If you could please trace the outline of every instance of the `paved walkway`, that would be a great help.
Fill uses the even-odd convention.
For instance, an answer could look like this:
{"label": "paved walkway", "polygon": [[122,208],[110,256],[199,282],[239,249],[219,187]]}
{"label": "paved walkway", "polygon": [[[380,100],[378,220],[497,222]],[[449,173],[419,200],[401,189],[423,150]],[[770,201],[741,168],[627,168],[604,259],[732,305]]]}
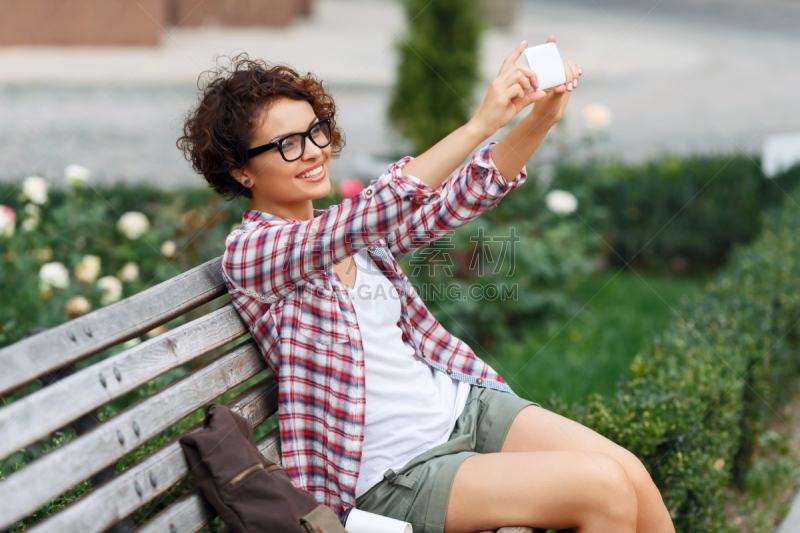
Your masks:
{"label": "paved walkway", "polygon": [[[95,180],[151,181],[172,186],[199,182],[175,147],[181,117],[196,99],[197,74],[213,65],[212,56],[246,50],[253,56],[284,62],[319,75],[334,93],[347,140],[346,150],[330,171],[335,179],[347,176],[375,177],[382,167],[372,156],[404,150],[403,145],[386,124],[385,113],[396,66],[395,44],[404,38],[405,16],[398,3],[387,0],[318,0],[312,17],[286,29],[176,29],[158,47],[8,47],[0,49],[0,179],[13,180],[35,173],[57,182],[66,163],[79,163],[92,168]],[[603,150],[633,161],[661,153],[742,149],[758,155],[765,134],[800,130],[800,3],[787,0],[650,0],[634,3],[627,0],[520,0],[519,13],[512,28],[487,32],[480,62],[485,82],[476,90],[475,110],[505,55],[525,37],[534,44],[555,33],[563,56],[585,64],[581,85],[573,95],[564,122],[569,137],[576,138],[588,131],[582,113],[589,104],[605,104],[611,111],[610,138]]]}
{"label": "paved walkway", "polygon": [[790,502],[791,508],[789,513],[783,520],[778,528],[777,528],[775,533],[795,533],[800,532],[800,491],[797,491]]}

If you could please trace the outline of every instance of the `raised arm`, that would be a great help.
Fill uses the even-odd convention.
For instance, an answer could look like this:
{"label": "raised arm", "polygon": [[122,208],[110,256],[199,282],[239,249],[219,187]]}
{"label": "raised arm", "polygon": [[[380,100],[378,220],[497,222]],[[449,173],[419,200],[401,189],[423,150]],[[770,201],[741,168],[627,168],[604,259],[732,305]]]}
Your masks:
{"label": "raised arm", "polygon": [[[470,162],[438,189],[440,199],[419,209],[386,239],[394,256],[398,256],[454,231],[498,203],[503,196],[526,181],[527,173],[524,165],[539,146],[552,126],[561,118],[573,86],[571,82],[580,74],[577,67],[570,62],[564,62],[567,84],[545,91],[526,91],[538,85],[535,76],[527,67],[514,64],[527,44],[524,40],[505,60],[498,76],[492,83],[480,110],[464,128],[480,138],[486,138],[508,122],[518,111],[532,102],[536,102],[533,109],[498,143],[493,142],[473,156]],[[422,164],[423,157],[430,162],[429,151],[405,165],[405,172],[431,167],[429,163]],[[452,151],[460,157],[466,147],[472,149],[472,145],[457,146],[458,137],[452,137]],[[546,42],[554,42],[556,37],[552,36]]]}
{"label": "raised arm", "polygon": [[[533,108],[493,149],[492,154],[494,160],[500,173],[505,176],[514,175],[525,164],[540,145],[549,129],[561,119],[568,103],[570,94],[578,83],[578,79],[582,74],[582,64],[570,61],[564,61],[566,80],[564,84],[543,91],[532,91],[525,96],[537,94]],[[546,42],[556,42],[555,36],[551,35]]]}
{"label": "raised arm", "polygon": [[398,227],[410,214],[421,206],[437,199],[439,194],[417,178],[404,173],[401,166],[396,163],[389,166],[388,171],[372,182],[357,195],[331,207],[311,220],[299,221],[286,219],[251,210],[254,219],[247,222],[228,236],[222,264],[223,275],[232,287],[266,303],[275,301],[294,291],[362,248],[380,239]]}
{"label": "raised arm", "polygon": [[[437,227],[451,230],[495,204],[507,192],[525,180],[524,159],[519,166],[510,153],[520,154],[513,138],[498,154],[493,143],[474,157],[466,172],[459,173],[461,179],[446,183],[447,178],[475,147],[507,123],[524,107],[547,96],[543,90],[526,92],[537,85],[535,73],[523,65],[513,64],[526,46],[524,41],[504,62],[499,77],[493,81],[480,110],[468,124],[455,131],[417,158],[407,157],[389,166],[388,171],[355,196],[307,221],[289,220],[257,212],[251,220],[228,236],[223,257],[223,274],[234,290],[241,290],[264,302],[275,301],[291,293],[362,248],[405,227],[404,234],[395,239],[397,250],[407,247],[404,240],[410,233],[433,235]],[[455,216],[447,212],[456,204],[461,206]],[[518,177],[510,184],[504,178],[510,174]],[[492,161],[493,157],[502,159],[496,165]],[[451,199],[447,202],[440,201],[443,195]],[[424,206],[426,210],[414,217]]]}

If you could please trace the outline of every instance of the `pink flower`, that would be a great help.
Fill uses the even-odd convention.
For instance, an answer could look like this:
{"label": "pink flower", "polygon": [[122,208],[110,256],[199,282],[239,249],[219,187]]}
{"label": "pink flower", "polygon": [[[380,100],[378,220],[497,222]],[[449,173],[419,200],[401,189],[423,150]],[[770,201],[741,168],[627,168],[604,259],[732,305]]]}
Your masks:
{"label": "pink flower", "polygon": [[364,185],[361,181],[356,179],[349,178],[338,181],[337,189],[340,195],[346,198],[350,198],[358,194],[362,190],[364,189]]}
{"label": "pink flower", "polygon": [[16,219],[16,213],[14,209],[6,205],[0,205],[0,237],[9,237],[14,234]]}

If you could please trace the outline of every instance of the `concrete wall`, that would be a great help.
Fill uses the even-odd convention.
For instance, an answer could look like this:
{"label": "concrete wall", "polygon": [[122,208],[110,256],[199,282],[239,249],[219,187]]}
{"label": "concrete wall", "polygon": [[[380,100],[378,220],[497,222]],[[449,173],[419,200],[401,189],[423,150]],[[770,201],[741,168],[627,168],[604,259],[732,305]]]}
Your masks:
{"label": "concrete wall", "polygon": [[217,25],[230,26],[287,26],[293,21],[295,17],[310,8],[310,0],[170,0],[174,6],[172,12],[175,18],[170,22],[183,26]]}
{"label": "concrete wall", "polygon": [[166,22],[166,6],[164,0],[137,0],[138,4],[130,0],[0,0],[0,45],[29,44],[102,44],[157,44],[161,37],[161,28]]}
{"label": "concrete wall", "polygon": [[310,14],[312,0],[16,0],[0,0],[0,46],[37,44],[54,45],[155,45],[163,39],[163,29],[179,24],[183,27],[207,25],[240,26],[288,26],[296,17]]}

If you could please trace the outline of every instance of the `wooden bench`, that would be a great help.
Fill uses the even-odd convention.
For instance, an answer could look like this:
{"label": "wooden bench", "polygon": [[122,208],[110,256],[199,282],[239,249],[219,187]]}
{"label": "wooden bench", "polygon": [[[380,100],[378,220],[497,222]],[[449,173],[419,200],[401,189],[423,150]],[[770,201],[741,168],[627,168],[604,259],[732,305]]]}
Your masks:
{"label": "wooden bench", "polygon": [[[144,524],[133,524],[129,518],[140,507],[157,498],[189,473],[177,437],[118,474],[112,465],[145,442],[227,392],[265,371],[268,376],[240,393],[226,405],[247,418],[256,427],[278,410],[278,386],[249,333],[230,302],[193,320],[77,371],[74,363],[136,337],[226,294],[219,257],[136,295],[27,338],[0,350],[0,395],[6,395],[40,378],[46,386],[0,408],[0,461],[72,423],[78,437],[14,472],[0,483],[0,530],[10,527],[89,478],[95,487],[61,510],[28,528],[31,533],[46,531],[85,533],[111,531],[186,533],[199,531],[217,515],[196,490],[191,490]],[[164,374],[243,337],[244,341],[100,424],[94,410]],[[275,429],[255,443],[266,458],[280,463],[279,432]],[[531,533],[531,528],[501,528],[504,533]],[[203,427],[200,423],[186,432]]]}

